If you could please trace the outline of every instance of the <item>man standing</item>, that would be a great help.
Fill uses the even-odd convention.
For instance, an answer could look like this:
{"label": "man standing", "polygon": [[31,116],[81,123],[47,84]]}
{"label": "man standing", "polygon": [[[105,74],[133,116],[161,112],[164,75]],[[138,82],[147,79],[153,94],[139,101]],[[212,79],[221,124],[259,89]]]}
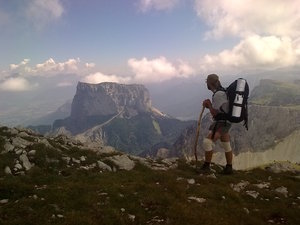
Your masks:
{"label": "man standing", "polygon": [[225,152],[226,161],[227,163],[223,171],[224,174],[233,174],[232,165],[232,160],[233,156],[232,151],[230,144],[230,138],[229,131],[231,127],[231,123],[227,121],[225,113],[228,113],[229,109],[229,104],[225,90],[220,83],[219,78],[216,74],[211,74],[207,76],[207,88],[213,92],[212,101],[208,99],[203,101],[203,107],[208,108],[214,120],[209,128],[209,132],[207,136],[203,142],[203,147],[205,151],[205,161],[201,169],[204,173],[210,171],[210,164],[212,159],[213,153],[214,144],[219,138],[221,141],[221,145]]}

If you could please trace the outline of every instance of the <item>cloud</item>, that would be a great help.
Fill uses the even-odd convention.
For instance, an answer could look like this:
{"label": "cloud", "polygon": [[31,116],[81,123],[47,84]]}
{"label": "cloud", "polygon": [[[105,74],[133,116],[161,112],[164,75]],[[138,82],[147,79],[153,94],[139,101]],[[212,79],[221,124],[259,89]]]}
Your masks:
{"label": "cloud", "polygon": [[174,8],[179,2],[179,0],[139,0],[138,6],[139,8],[142,12],[146,12],[153,9],[159,11],[166,10],[170,10]]}
{"label": "cloud", "polygon": [[58,82],[57,87],[68,87],[73,85],[73,83],[72,82],[64,81],[59,83]]}
{"label": "cloud", "polygon": [[17,64],[10,64],[9,67],[9,71],[7,71],[8,75],[11,73],[17,74],[24,77],[37,76],[45,76],[43,77],[51,76],[64,75],[69,74],[73,74],[81,76],[82,75],[87,74],[87,72],[91,73],[91,69],[92,69],[96,66],[95,63],[85,63],[81,62],[79,58],[72,58],[62,62],[56,62],[53,58],[49,58],[43,62],[35,65],[29,65],[30,59],[25,59],[19,63]]}
{"label": "cloud", "polygon": [[95,67],[95,63],[85,63],[85,67],[88,68],[94,68]]}
{"label": "cloud", "polygon": [[61,0],[29,0],[29,2],[26,11],[26,15],[29,21],[33,23],[35,27],[39,29],[42,28],[49,23],[58,19],[61,17],[64,11],[63,4],[62,6]]}
{"label": "cloud", "polygon": [[67,61],[63,62],[56,63],[53,58],[47,59],[44,63],[38,64],[32,69],[32,72],[39,73],[62,73],[60,72],[68,73],[77,72],[78,70],[78,66],[80,62],[80,60],[79,58],[75,59],[68,59]]}
{"label": "cloud", "polygon": [[1,83],[0,84],[0,90],[5,91],[15,92],[28,91],[32,89],[38,85],[38,84],[31,85],[26,79],[21,77],[16,77],[18,78],[10,78],[6,80]]}
{"label": "cloud", "polygon": [[128,59],[128,65],[135,74],[133,80],[137,82],[148,83],[152,83],[165,81],[177,77],[188,77],[194,74],[194,70],[188,64],[182,61],[179,62],[178,66],[175,66],[164,57],[160,57],[155,59],[149,60],[147,58],[143,58],[140,60],[134,58]]}
{"label": "cloud", "polygon": [[243,69],[251,69],[263,68],[272,69],[282,67],[286,67],[291,66],[300,65],[300,45],[299,41],[294,41],[288,37],[284,37],[280,38],[275,36],[266,36],[252,35],[242,40],[235,46],[229,50],[224,50],[217,54],[213,55],[206,55],[202,60],[202,70],[219,69],[221,68],[226,69],[234,68]]}
{"label": "cloud", "polygon": [[10,64],[10,70],[15,70],[29,63],[30,59],[25,59],[18,64]]}
{"label": "cloud", "polygon": [[96,84],[104,82],[111,82],[124,83],[128,83],[130,81],[130,77],[122,77],[114,75],[107,75],[100,72],[99,72],[88,75],[81,81],[88,83]]}
{"label": "cloud", "polygon": [[262,0],[253,2],[253,0],[221,0],[217,2],[209,0],[195,0],[195,8],[198,16],[210,26],[211,30],[206,33],[206,38],[222,38],[226,36],[231,36],[246,37],[250,35],[257,34],[263,36],[267,36],[271,35],[278,36],[288,36],[294,38],[300,36],[300,7],[299,0]]}

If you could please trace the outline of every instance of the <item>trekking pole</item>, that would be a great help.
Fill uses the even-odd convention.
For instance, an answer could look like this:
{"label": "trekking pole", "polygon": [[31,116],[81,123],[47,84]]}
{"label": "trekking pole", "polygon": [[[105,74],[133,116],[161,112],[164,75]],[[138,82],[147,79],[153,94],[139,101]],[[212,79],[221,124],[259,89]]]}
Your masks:
{"label": "trekking pole", "polygon": [[197,147],[199,136],[201,124],[202,116],[205,109],[205,108],[203,105],[201,112],[199,116],[197,127],[196,136],[194,146],[194,152],[196,163],[196,169],[197,167],[197,163],[198,159],[197,154]]}

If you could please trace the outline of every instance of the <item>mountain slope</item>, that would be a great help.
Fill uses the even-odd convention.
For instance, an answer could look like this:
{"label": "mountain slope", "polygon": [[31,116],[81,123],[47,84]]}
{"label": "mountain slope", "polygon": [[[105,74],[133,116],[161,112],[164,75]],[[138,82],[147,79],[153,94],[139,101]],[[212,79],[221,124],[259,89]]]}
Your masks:
{"label": "mountain slope", "polygon": [[300,105],[300,80],[296,80],[292,83],[283,82],[271,80],[261,80],[259,85],[252,90],[250,101],[251,103],[256,104],[268,106],[289,106]]}
{"label": "mountain slope", "polygon": [[[88,149],[80,143],[66,137],[48,138],[35,134],[28,130],[0,127],[0,223],[7,225],[22,224],[26,225],[45,224],[84,224],[91,225],[106,224],[179,224],[229,225],[248,224],[300,224],[299,218],[300,196],[299,168],[289,165],[292,169],[285,172],[273,173],[271,169],[275,165],[270,165],[264,169],[257,169],[245,172],[237,171],[231,176],[226,176],[219,174],[222,168],[218,165],[213,165],[214,173],[209,175],[198,175],[193,165],[177,159],[172,159],[157,161],[126,155],[116,151],[101,149]],[[8,173],[7,165],[11,168],[12,175]],[[24,154],[29,158],[26,162]]]}

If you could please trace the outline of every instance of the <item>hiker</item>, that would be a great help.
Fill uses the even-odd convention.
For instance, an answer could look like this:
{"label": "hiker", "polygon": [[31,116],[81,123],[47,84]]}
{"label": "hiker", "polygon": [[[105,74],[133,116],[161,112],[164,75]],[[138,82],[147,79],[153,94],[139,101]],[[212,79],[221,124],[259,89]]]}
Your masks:
{"label": "hiker", "polygon": [[206,138],[204,138],[203,145],[205,152],[205,161],[201,169],[204,173],[210,171],[210,166],[213,154],[214,143],[219,139],[221,140],[221,145],[225,152],[226,161],[227,163],[223,171],[224,174],[233,174],[232,165],[232,157],[233,159],[232,149],[230,143],[230,138],[229,131],[231,127],[231,123],[222,117],[225,113],[228,113],[229,109],[229,102],[225,90],[220,83],[218,75],[214,74],[211,74],[207,76],[206,84],[207,82],[207,88],[213,92],[212,101],[208,99],[203,101],[203,107],[208,108],[214,120],[212,124],[211,124],[209,128],[209,132]]}

